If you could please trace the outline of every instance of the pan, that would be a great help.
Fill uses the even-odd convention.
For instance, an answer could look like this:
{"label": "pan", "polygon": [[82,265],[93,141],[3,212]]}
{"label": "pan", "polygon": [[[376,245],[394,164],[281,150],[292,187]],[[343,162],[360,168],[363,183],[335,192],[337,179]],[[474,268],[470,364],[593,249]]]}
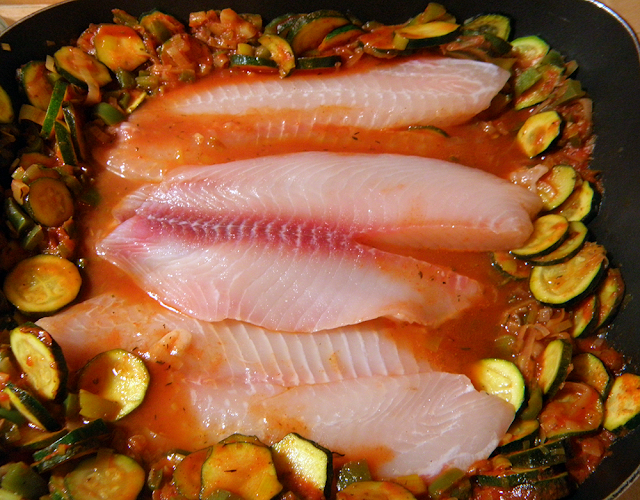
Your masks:
{"label": "pan", "polygon": [[[603,173],[605,192],[599,216],[589,227],[610,253],[614,265],[621,267],[627,286],[627,301],[607,335],[611,343],[627,357],[632,371],[640,373],[640,341],[636,321],[640,321],[640,266],[636,260],[640,257],[640,82],[639,43],[632,30],[613,12],[598,2],[585,0],[524,0],[516,2],[508,0],[448,0],[442,3],[460,20],[486,11],[507,14],[514,20],[514,36],[538,34],[567,57],[579,63],[578,78],[594,101],[594,120],[597,139],[592,168]],[[186,23],[190,11],[230,7],[239,12],[257,12],[268,20],[282,13],[300,11],[302,5],[297,0],[271,0],[267,3],[256,0],[129,0],[72,0],[38,12],[10,28],[0,36],[0,83],[17,103],[20,98],[15,85],[15,70],[24,62],[51,54],[61,45],[69,43],[91,23],[112,21],[111,8],[123,8],[135,16],[155,8],[165,10]],[[614,444],[611,455],[573,496],[571,500],[597,500],[618,498],[640,473],[640,433],[637,430]],[[362,19],[373,19],[386,23],[402,22],[423,9],[426,2],[415,0],[392,2],[385,0],[308,0],[303,7],[304,12],[324,8],[348,11]]]}

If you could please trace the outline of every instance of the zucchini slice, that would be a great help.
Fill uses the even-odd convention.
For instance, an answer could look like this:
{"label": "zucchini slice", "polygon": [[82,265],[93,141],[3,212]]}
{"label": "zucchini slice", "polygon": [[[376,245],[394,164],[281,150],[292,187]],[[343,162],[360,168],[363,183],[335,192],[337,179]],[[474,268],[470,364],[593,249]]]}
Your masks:
{"label": "zucchini slice", "polygon": [[533,35],[514,39],[511,43],[513,52],[518,58],[522,66],[526,67],[534,65],[542,60],[546,56],[550,49],[550,46],[544,40],[537,36]]}
{"label": "zucchini slice", "polygon": [[437,46],[454,40],[460,31],[460,25],[451,22],[441,21],[434,21],[423,24],[418,24],[406,26],[397,30],[394,35],[393,45],[397,50],[414,49]]}
{"label": "zucchini slice", "polygon": [[598,357],[591,353],[582,353],[572,358],[572,362],[573,368],[568,378],[568,380],[586,383],[593,387],[605,398],[611,382],[611,377],[607,369],[602,361]]}
{"label": "zucchini slice", "polygon": [[604,406],[598,391],[586,383],[567,381],[552,399],[548,401],[539,416],[541,428],[549,440],[587,433],[597,430],[603,422],[604,416]]}
{"label": "zucchini slice", "polygon": [[288,42],[283,38],[277,35],[271,35],[267,34],[261,36],[258,41],[258,42],[270,52],[271,58],[277,65],[279,69],[279,73],[282,78],[286,76],[296,67],[296,59],[292,48]]}
{"label": "zucchini slice", "polygon": [[278,67],[277,63],[273,60],[261,57],[249,56],[237,54],[232,54],[230,57],[230,67],[237,67],[240,69],[245,69],[250,71],[263,72],[263,71],[270,72],[274,72]]}
{"label": "zucchini slice", "polygon": [[10,346],[16,361],[25,375],[27,382],[39,397],[48,400],[60,400],[65,394],[68,371],[67,365],[61,348],[48,332],[32,323],[27,323],[13,329],[10,333]]}
{"label": "zucchini slice", "polygon": [[640,376],[629,373],[625,373],[615,378],[605,404],[605,410],[604,427],[611,432],[632,429],[636,427],[640,424]]}
{"label": "zucchini slice", "polygon": [[321,500],[330,497],[333,478],[333,457],[330,451],[314,442],[306,439],[295,433],[290,433],[272,446],[273,461],[284,486],[301,497],[310,500]]}
{"label": "zucchini slice", "polygon": [[553,397],[564,382],[569,372],[572,356],[572,348],[571,344],[561,339],[556,339],[547,344],[539,362],[538,373],[538,383],[547,397]]}
{"label": "zucchini slice", "polygon": [[534,469],[542,467],[550,467],[555,465],[564,464],[567,460],[567,456],[563,439],[544,443],[529,449],[518,451],[504,455],[509,461],[514,468],[523,468]]}
{"label": "zucchini slice", "polygon": [[[471,483],[469,478],[464,471],[458,468],[453,467],[445,470],[433,479],[428,488],[428,498],[436,500],[454,498],[467,498],[471,492]],[[415,495],[417,493],[411,492]]]}
{"label": "zucchini slice", "polygon": [[16,386],[8,382],[3,392],[7,395],[13,407],[17,410],[32,424],[37,428],[52,432],[60,430],[61,426],[46,408],[32,395],[27,391]]}
{"label": "zucchini slice", "polygon": [[548,172],[540,178],[536,185],[536,190],[543,203],[543,211],[549,211],[555,209],[568,199],[574,190],[580,178],[574,168],[568,165],[556,165]]}
{"label": "zucchini slice", "polygon": [[344,464],[338,471],[337,483],[337,490],[340,491],[344,489],[352,483],[363,481],[372,481],[372,476],[367,460],[359,460],[357,461],[351,461]]}
{"label": "zucchini slice", "polygon": [[541,303],[552,306],[567,307],[578,302],[596,288],[604,274],[608,263],[604,247],[594,243],[587,242],[576,256],[565,262],[550,266],[537,266],[533,268],[530,278],[530,289],[534,297]]}
{"label": "zucchini slice", "polygon": [[525,260],[531,259],[549,254],[560,246],[569,235],[569,222],[565,217],[554,214],[550,214],[539,217],[534,221],[532,234],[522,247],[517,249],[511,250],[511,254],[518,258]]}
{"label": "zucchini slice", "polygon": [[576,221],[569,222],[568,234],[560,246],[551,252],[545,255],[532,258],[529,261],[532,265],[539,266],[559,264],[568,260],[576,255],[583,246],[588,235],[588,228],[582,222]]}
{"label": "zucchini slice", "polygon": [[49,138],[54,130],[54,125],[56,122],[66,95],[68,83],[61,79],[54,84],[52,94],[41,129],[41,136],[44,138]]}
{"label": "zucchini slice", "polygon": [[510,427],[505,435],[501,440],[498,445],[497,451],[502,454],[525,450],[534,447],[538,439],[540,426],[538,421],[534,419],[525,420],[517,419]]}
{"label": "zucchini slice", "polygon": [[270,500],[282,490],[282,484],[279,482],[274,464],[271,450],[266,446],[248,442],[233,442],[229,443],[219,443],[210,448],[210,452],[202,466],[202,487],[199,498],[208,498],[220,489],[238,496],[255,500]]}
{"label": "zucchini slice", "polygon": [[301,16],[296,19],[287,36],[287,40],[290,44],[293,51],[297,56],[302,55],[306,52],[313,49],[317,49],[327,35],[336,28],[352,23],[342,13],[331,10],[319,10]]}
{"label": "zucchini slice", "polygon": [[510,18],[504,15],[495,13],[479,15],[469,20],[465,21],[463,28],[466,31],[471,31],[478,32],[482,34],[490,34],[504,40],[508,40],[511,33],[511,22]]}
{"label": "zucchini slice", "polygon": [[110,434],[103,420],[98,419],[75,429],[69,432],[48,446],[33,453],[34,463],[31,465],[39,472],[44,472],[52,469],[61,464],[88,454],[95,453],[109,436]]}
{"label": "zucchini slice", "polygon": [[574,190],[567,200],[555,209],[553,213],[562,215],[570,221],[581,221],[586,224],[595,217],[599,209],[600,195],[593,187],[591,183],[587,181],[582,181]]}
{"label": "zucchini slice", "polygon": [[64,477],[64,484],[71,499],[80,500],[98,500],[106,498],[122,500],[136,500],[144,485],[146,477],[144,470],[134,459],[122,454],[114,453],[110,450],[100,450],[97,455],[86,459],[79,464],[69,473]]}
{"label": "zucchini slice", "polygon": [[60,179],[56,179],[48,177],[41,177],[33,181],[29,186],[29,192],[25,200],[25,207],[27,211],[36,222],[44,226],[51,227],[57,227],[62,225],[66,221],[74,215],[74,201],[71,193],[65,183]]}
{"label": "zucchini slice", "polygon": [[472,380],[478,389],[499,397],[511,404],[516,412],[522,405],[525,395],[525,385],[524,378],[522,374],[515,364],[507,360],[496,358],[484,358],[474,365],[471,375]]}
{"label": "zucchini slice", "polygon": [[337,493],[336,500],[361,500],[365,499],[374,500],[415,500],[414,495],[408,490],[402,486],[393,482],[387,481],[361,481],[349,484],[347,487]]}
{"label": "zucchini slice", "polygon": [[137,408],[143,402],[150,380],[150,376],[143,359],[123,349],[114,349],[99,354],[90,360],[79,372],[77,385],[79,390],[84,390],[109,401],[118,403],[119,410],[112,419],[119,420]]}
{"label": "zucchini slice", "polygon": [[94,87],[101,87],[111,82],[112,78],[107,67],[102,63],[92,56],[73,46],[64,46],[57,50],[53,56],[56,69],[67,81],[83,88]]}
{"label": "zucchini slice", "polygon": [[76,266],[68,260],[51,255],[42,254],[20,261],[5,278],[3,290],[6,297],[15,307],[25,313],[45,314],[54,312],[67,305],[75,299],[80,289],[82,281],[80,274]]}
{"label": "zucchini slice", "polygon": [[365,32],[359,27],[353,24],[346,24],[339,27],[328,33],[320,44],[318,50],[322,52],[351,43],[359,37],[359,36]]}
{"label": "zucchini slice", "polygon": [[44,61],[30,61],[18,70],[18,79],[23,90],[30,104],[43,111],[47,111],[53,90],[53,85],[49,79],[50,71],[47,69]]}
{"label": "zucchini slice", "polygon": [[574,339],[582,335],[588,335],[595,330],[599,320],[599,299],[597,294],[586,295],[586,297],[576,305],[572,312],[573,324],[571,330],[571,334]]}
{"label": "zucchini slice", "polygon": [[531,267],[524,261],[513,256],[510,252],[504,251],[496,251],[491,253],[492,265],[507,277],[517,280],[521,280],[529,278],[531,270]]}
{"label": "zucchini slice", "polygon": [[11,123],[14,121],[15,115],[13,104],[10,97],[2,86],[0,86],[0,123]]}
{"label": "zucchini slice", "polygon": [[96,54],[96,58],[114,72],[118,70],[132,71],[144,63],[150,58],[143,41],[135,30],[128,26],[112,24],[100,24],[96,31],[93,40]]}
{"label": "zucchini slice", "polygon": [[477,483],[481,486],[505,488],[513,488],[519,485],[528,484],[552,477],[555,473],[555,469],[551,467],[542,467],[535,469],[522,468],[502,469],[482,473],[475,476]]}
{"label": "zucchini slice", "polygon": [[546,151],[559,135],[563,121],[559,114],[555,111],[545,111],[540,113],[530,116],[519,130],[516,137],[517,142],[528,157],[533,158],[541,154]]}
{"label": "zucchini slice", "polygon": [[611,321],[617,310],[622,302],[625,292],[625,284],[620,271],[618,268],[609,268],[606,275],[596,291],[596,295],[598,299],[599,306],[598,313],[598,321],[595,329],[599,329],[604,327]]}
{"label": "zucchini slice", "polygon": [[156,9],[142,14],[139,19],[140,24],[154,39],[156,43],[161,44],[176,34],[184,32],[185,28],[176,18],[161,11]]}
{"label": "zucchini slice", "polygon": [[211,448],[203,448],[187,455],[181,462],[176,465],[173,476],[173,481],[179,493],[188,500],[200,500],[200,491],[202,487],[202,479],[201,474],[203,465],[208,456],[211,452]]}
{"label": "zucchini slice", "polygon": [[301,70],[319,70],[336,68],[341,62],[340,56],[322,56],[312,57],[308,56],[306,57],[299,57],[296,61],[296,69]]}
{"label": "zucchini slice", "polygon": [[48,493],[47,481],[25,463],[21,461],[19,462],[11,462],[2,466],[2,474],[1,485],[2,491],[8,491],[16,494],[18,499],[37,499],[41,498]]}

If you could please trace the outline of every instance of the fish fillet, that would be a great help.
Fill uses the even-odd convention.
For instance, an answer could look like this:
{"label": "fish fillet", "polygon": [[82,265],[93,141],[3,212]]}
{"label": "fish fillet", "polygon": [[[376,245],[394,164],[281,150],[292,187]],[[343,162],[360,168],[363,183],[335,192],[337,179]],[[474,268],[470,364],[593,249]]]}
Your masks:
{"label": "fish fillet", "polygon": [[117,129],[118,137],[114,145],[95,154],[114,173],[129,178],[161,179],[170,164],[208,157],[213,149],[241,149],[249,145],[267,145],[286,141],[292,147],[297,142],[319,142],[317,136],[332,138],[326,127],[350,127],[356,130],[402,129],[412,125],[444,126],[464,123],[486,108],[508,80],[508,72],[492,64],[468,60],[424,58],[380,62],[367,70],[344,70],[322,75],[297,74],[285,79],[269,77],[242,79],[209,79],[169,92],[153,102],[148,103]]}
{"label": "fish fillet", "polygon": [[[372,323],[313,334],[278,333],[234,321],[206,323],[161,308],[153,303],[134,303],[122,297],[109,294],[99,296],[39,322],[61,345],[72,367],[76,368],[104,349],[120,347],[140,353],[152,369],[170,373],[168,388],[185,397],[177,406],[165,392],[150,392],[143,406],[124,420],[140,418],[144,428],[135,425],[136,433],[153,436],[150,446],[182,446],[186,443],[193,449],[206,446],[233,432],[254,434],[266,441],[274,441],[292,430],[348,456],[368,450],[385,450],[387,458],[375,472],[385,476],[417,473],[433,477],[447,465],[465,469],[472,463],[489,455],[513,420],[513,408],[498,398],[476,391],[465,376],[433,371],[428,362],[417,358],[408,346],[396,342],[382,323]],[[184,414],[192,414],[200,425],[189,433],[163,434],[154,418],[145,418],[158,412],[169,413],[168,420],[182,419]]]}

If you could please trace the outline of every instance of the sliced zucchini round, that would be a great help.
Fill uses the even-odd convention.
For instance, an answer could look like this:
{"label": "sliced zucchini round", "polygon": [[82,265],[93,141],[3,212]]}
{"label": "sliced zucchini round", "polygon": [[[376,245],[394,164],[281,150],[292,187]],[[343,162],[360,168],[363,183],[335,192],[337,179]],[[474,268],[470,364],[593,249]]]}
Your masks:
{"label": "sliced zucchini round", "polygon": [[80,274],[76,266],[68,260],[51,255],[42,254],[25,259],[18,263],[10,273],[6,276],[3,289],[6,297],[12,304],[24,313],[46,314],[54,312],[67,305],[75,299],[80,289],[82,281]]}
{"label": "sliced zucchini round", "polygon": [[584,382],[595,388],[605,398],[610,385],[611,377],[607,369],[602,361],[592,353],[581,353],[574,357],[572,361],[573,368],[569,376],[570,381]]}
{"label": "sliced zucchini round", "polygon": [[377,500],[415,500],[414,495],[401,485],[388,481],[362,481],[352,483],[342,490],[337,493],[336,500],[360,500],[364,499]]}
{"label": "sliced zucchini round", "polygon": [[339,492],[352,483],[364,481],[371,481],[372,477],[370,468],[366,460],[357,460],[355,461],[350,461],[344,464],[338,471],[336,487]]}
{"label": "sliced zucchini round", "polygon": [[25,375],[27,382],[39,397],[48,400],[58,400],[64,396],[68,374],[68,368],[61,348],[48,332],[32,323],[27,323],[13,329],[10,333],[10,346],[16,361]]}
{"label": "sliced zucchini round", "polygon": [[93,40],[97,59],[114,72],[118,70],[132,71],[144,63],[150,58],[143,41],[135,30],[128,26],[112,24],[101,24],[96,31]]}
{"label": "sliced zucchini round", "polygon": [[2,86],[0,86],[0,123],[11,123],[14,121],[15,115],[13,104],[10,97]]}
{"label": "sliced zucchini round", "polygon": [[504,251],[492,252],[491,257],[493,266],[503,273],[506,276],[518,280],[522,280],[527,278],[530,276],[531,268],[526,262],[513,256],[510,252]]}
{"label": "sliced zucchini round", "polygon": [[514,39],[511,43],[513,51],[516,55],[523,66],[531,66],[541,61],[546,56],[550,49],[550,46],[544,40],[537,36],[533,35]]}
{"label": "sliced zucchini round", "polygon": [[456,23],[441,21],[433,21],[428,23],[406,26],[395,31],[393,45],[397,50],[414,49],[437,46],[455,39],[460,30],[460,26]]}
{"label": "sliced zucchini round", "polygon": [[574,308],[572,312],[573,326],[572,324],[571,333],[572,337],[576,338],[582,335],[588,335],[595,330],[599,319],[599,310],[600,308],[598,294],[590,294],[580,301]]}
{"label": "sliced zucchini round", "polygon": [[599,208],[600,198],[600,194],[594,189],[592,184],[587,181],[583,181],[575,188],[572,194],[568,197],[566,201],[556,208],[553,212],[562,215],[570,221],[581,221],[587,224],[597,213]]}
{"label": "sliced zucchini round", "polygon": [[90,360],[80,371],[77,384],[79,390],[83,390],[101,397],[106,400],[118,403],[119,411],[114,415],[113,420],[121,419],[139,406],[144,400],[150,380],[149,372],[143,360],[139,357],[122,349],[114,349],[99,354]]}
{"label": "sliced zucchini round", "polygon": [[479,32],[483,34],[487,33],[502,39],[503,40],[508,40],[511,33],[511,22],[510,18],[502,14],[492,13],[490,14],[483,14],[466,21],[463,25],[463,29],[466,31],[472,31]]}
{"label": "sliced zucchini round", "polygon": [[548,467],[543,467],[535,469],[521,468],[516,468],[486,472],[475,475],[478,485],[490,487],[509,488],[513,488],[522,484],[529,484],[552,476],[554,470]]}
{"label": "sliced zucchini round", "polygon": [[549,211],[555,209],[568,199],[574,190],[579,178],[577,173],[574,168],[568,165],[556,165],[540,179],[536,185],[536,190],[543,203],[543,211]]}
{"label": "sliced zucchini round", "polygon": [[625,373],[615,378],[605,404],[605,410],[604,427],[611,432],[632,429],[636,427],[640,424],[640,376],[629,373]]}
{"label": "sliced zucchini round", "polygon": [[345,45],[357,39],[364,32],[361,28],[353,24],[346,24],[339,27],[327,34],[317,49],[321,52]]}
{"label": "sliced zucchini round", "polygon": [[598,313],[598,320],[595,329],[599,329],[604,327],[611,321],[617,310],[622,302],[625,292],[625,284],[620,271],[618,268],[609,268],[606,275],[596,291],[596,295],[598,299],[599,306]]}
{"label": "sliced zucchini round", "polygon": [[199,500],[202,483],[201,473],[203,464],[211,452],[211,448],[203,448],[187,455],[181,462],[176,465],[173,476],[173,481],[180,494],[188,500]]}
{"label": "sliced zucchini round", "polygon": [[559,114],[555,111],[546,111],[530,116],[519,130],[517,134],[516,139],[521,148],[529,158],[533,158],[546,151],[559,135],[563,121]]}
{"label": "sliced zucchini round", "polygon": [[273,462],[271,450],[265,446],[247,442],[233,442],[231,443],[218,443],[212,447],[208,456],[202,466],[202,487],[199,498],[208,498],[216,491],[223,490],[244,498],[250,498],[256,500],[270,500],[283,489],[278,479],[276,470]]}
{"label": "sliced zucchini round", "polygon": [[542,467],[549,467],[565,463],[567,460],[567,456],[563,439],[562,440],[549,441],[529,449],[518,451],[504,455],[511,463],[513,468],[525,468],[534,469]]}
{"label": "sliced zucchini round", "polygon": [[109,450],[100,450],[97,455],[86,459],[79,464],[69,473],[64,477],[64,484],[69,494],[72,499],[93,500],[98,500],[106,498],[124,500],[133,500],[137,499],[145,483],[146,476],[144,470],[134,459],[122,454],[114,453]]}
{"label": "sliced zucchini round", "polygon": [[279,73],[281,77],[287,76],[296,66],[296,59],[292,48],[288,42],[283,38],[277,35],[271,35],[267,34],[261,36],[258,41],[261,45],[267,49],[271,55],[271,59],[276,63],[279,69]]}
{"label": "sliced zucchini round", "polygon": [[549,214],[540,217],[535,220],[533,226],[533,231],[529,238],[521,248],[511,250],[511,254],[518,258],[525,260],[531,259],[549,254],[560,246],[569,235],[569,222],[565,217],[554,214]]}
{"label": "sliced zucchini round", "polygon": [[576,255],[583,246],[588,235],[588,228],[582,222],[576,221],[569,222],[568,234],[560,246],[551,252],[545,255],[532,258],[528,261],[533,265],[538,266],[552,265],[559,264],[568,260]]}
{"label": "sliced zucchini round", "polygon": [[498,445],[497,451],[502,454],[525,450],[534,447],[538,439],[539,433],[539,422],[534,419],[523,420],[518,418],[512,424],[505,435],[500,441]]}
{"label": "sliced zucchini round", "polygon": [[603,422],[604,414],[604,406],[598,391],[586,383],[567,381],[552,399],[548,401],[540,414],[539,419],[542,430],[549,440],[562,438],[574,435],[588,433],[598,429]]}
{"label": "sliced zucchini round", "polygon": [[314,442],[302,437],[296,433],[290,433],[272,446],[272,453],[275,466],[278,471],[285,487],[302,497],[322,499],[330,497],[333,480],[333,455],[330,451]]}
{"label": "sliced zucchini round", "polygon": [[89,86],[101,87],[111,82],[112,78],[107,67],[95,58],[76,47],[72,46],[64,46],[57,50],[53,56],[56,69],[67,81],[76,85],[86,88]]}
{"label": "sliced zucchini round", "polygon": [[51,432],[60,430],[61,426],[46,408],[32,395],[27,391],[18,387],[8,382],[3,392],[7,395],[13,407],[17,410],[32,424],[38,428]]}
{"label": "sliced zucchini round", "polygon": [[274,72],[278,67],[276,62],[270,59],[259,57],[236,54],[232,54],[230,57],[230,66],[253,71],[261,71]]}
{"label": "sliced zucchini round", "polygon": [[319,56],[313,57],[307,56],[309,57],[299,57],[296,61],[296,69],[301,70],[316,70],[336,68],[341,62],[340,56]]}
{"label": "sliced zucchini round", "polygon": [[30,61],[18,70],[18,79],[30,103],[37,108],[43,111],[47,111],[53,90],[53,85],[49,79],[50,71],[47,69],[44,61]]}
{"label": "sliced zucchini round", "polygon": [[593,243],[587,242],[576,256],[565,262],[550,266],[537,266],[532,269],[529,283],[531,291],[535,299],[546,305],[562,307],[568,307],[578,302],[596,288],[604,274],[607,266],[606,250],[600,245]]}
{"label": "sliced zucchini round", "polygon": [[70,191],[64,182],[60,179],[56,179],[48,177],[42,177],[37,179],[29,185],[29,192],[25,200],[25,207],[27,211],[37,223],[41,224],[48,227],[56,227],[61,225],[74,215],[74,201]]}
{"label": "sliced zucchini round", "polygon": [[295,20],[287,36],[287,39],[296,55],[299,56],[312,49],[317,49],[327,35],[338,27],[350,24],[349,19],[339,12],[331,10],[319,10],[301,16]]}
{"label": "sliced zucchini round", "polygon": [[525,393],[525,382],[522,374],[515,364],[507,360],[496,358],[485,358],[476,363],[473,367],[471,377],[478,390],[483,390],[490,394],[500,397],[512,405],[516,413],[524,401]]}
{"label": "sliced zucchini round", "polygon": [[547,344],[542,354],[539,364],[538,383],[547,397],[553,397],[564,382],[567,376],[571,364],[572,350],[571,344],[560,339],[556,339]]}

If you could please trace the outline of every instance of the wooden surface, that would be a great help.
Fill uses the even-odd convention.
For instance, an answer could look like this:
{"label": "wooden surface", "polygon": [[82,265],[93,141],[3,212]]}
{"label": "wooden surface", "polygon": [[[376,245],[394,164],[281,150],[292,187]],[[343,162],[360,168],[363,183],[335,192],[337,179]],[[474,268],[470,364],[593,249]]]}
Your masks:
{"label": "wooden surface", "polygon": [[[45,7],[59,2],[62,0],[0,0],[0,17],[8,26],[24,17]],[[603,3],[619,14],[624,20],[632,26],[636,33],[640,33],[640,0],[607,0],[601,3]],[[640,481],[636,481],[625,493],[618,497],[618,500],[636,500],[640,499]],[[126,0],[123,0],[123,8],[126,8]],[[447,0],[442,0],[445,5]]]}

